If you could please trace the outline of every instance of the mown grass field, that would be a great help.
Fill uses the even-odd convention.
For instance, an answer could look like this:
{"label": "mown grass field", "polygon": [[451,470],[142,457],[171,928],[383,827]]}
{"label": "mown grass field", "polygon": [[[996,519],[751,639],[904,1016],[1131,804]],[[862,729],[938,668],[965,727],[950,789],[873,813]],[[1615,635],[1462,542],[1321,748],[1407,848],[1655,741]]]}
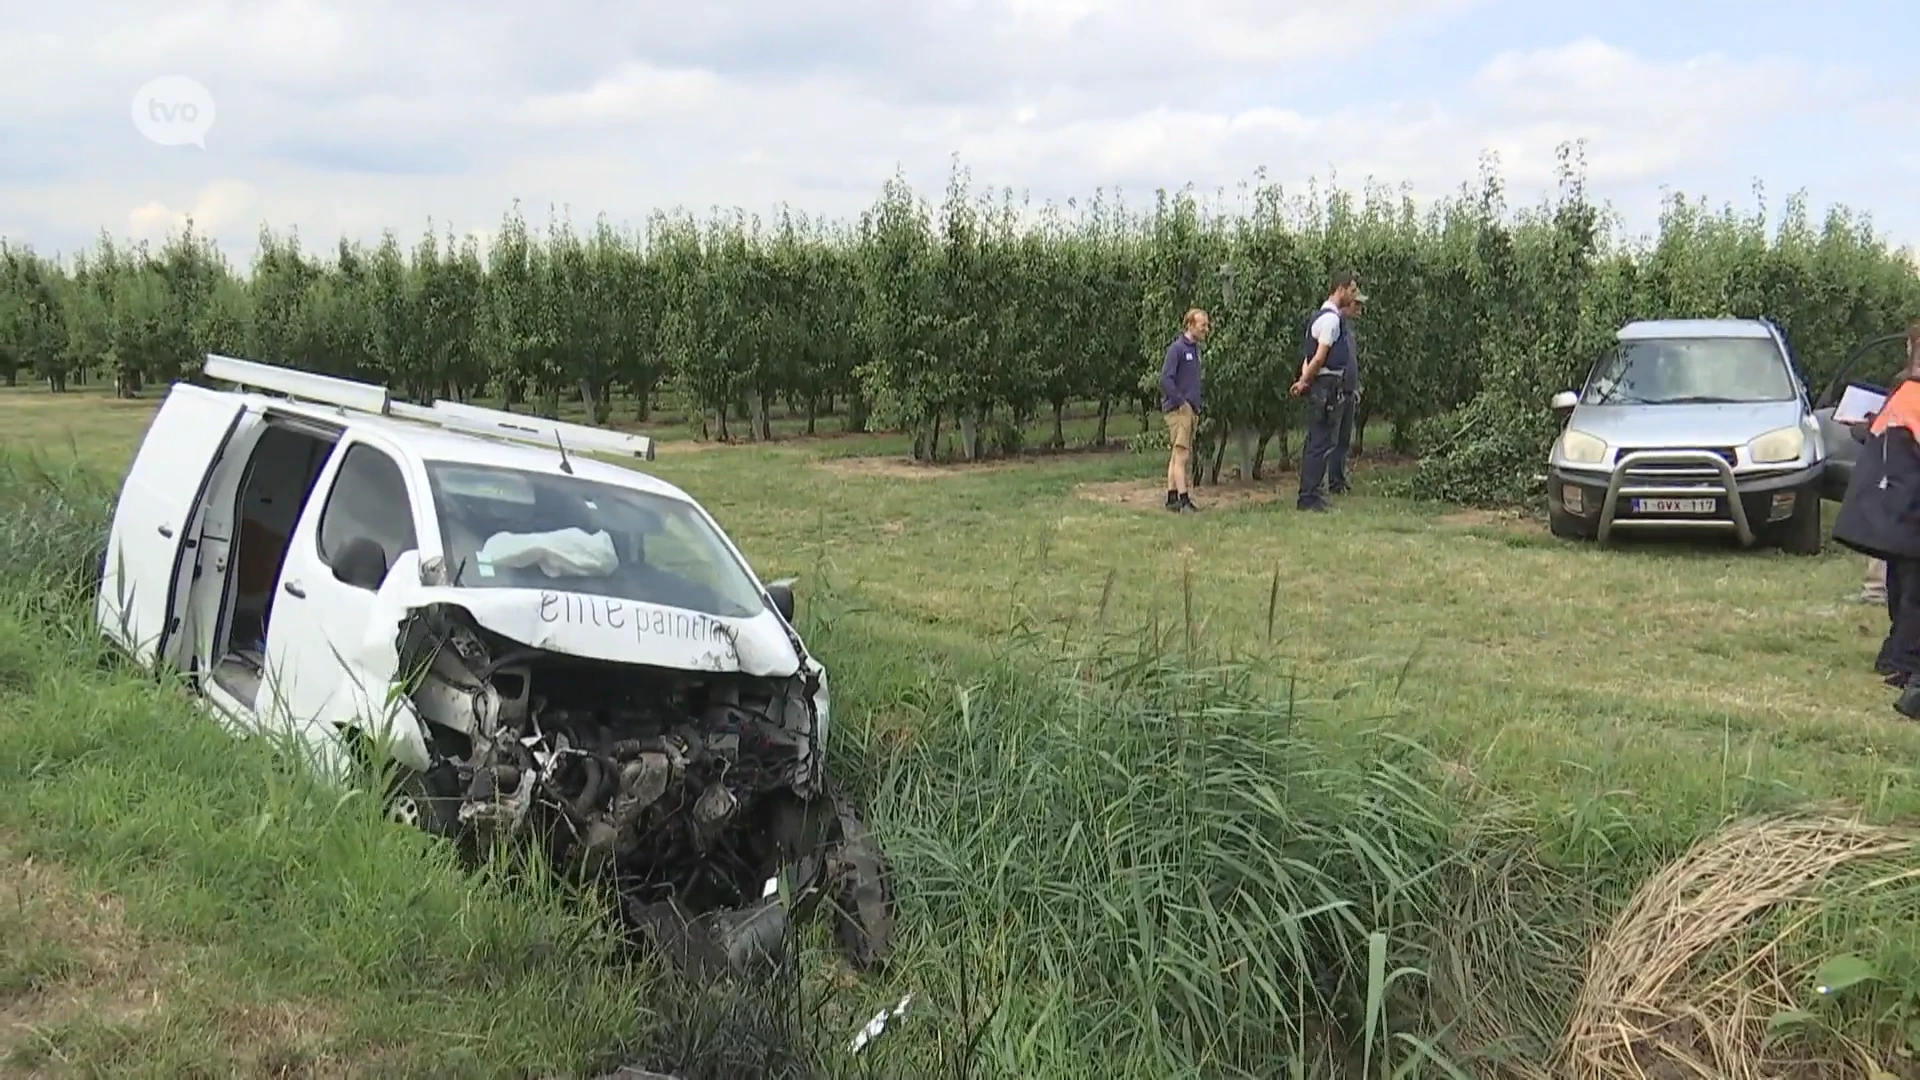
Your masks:
{"label": "mown grass field", "polygon": [[[1504,1022],[1520,1056],[1544,1062],[1571,1006],[1587,945],[1643,878],[1735,815],[1833,802],[1885,821],[1920,815],[1920,726],[1900,718],[1870,666],[1885,612],[1853,604],[1862,561],[1839,550],[1810,559],[1706,545],[1597,549],[1552,541],[1541,524],[1392,498],[1392,467],[1361,465],[1357,493],[1325,517],[1291,511],[1291,480],[1196,491],[1200,516],[1158,510],[1162,458],[1117,452],[932,469],[900,463],[903,440],[861,436],[714,449],[674,437],[652,467],[705,502],[767,578],[797,574],[810,639],[835,673],[838,753],[902,871],[902,953],[888,973],[858,981],[810,948],[798,1039],[824,1068],[872,1009],[914,989],[920,1009],[876,1045],[877,1076],[931,1075],[977,1030],[974,1076],[1306,1075],[1325,1032],[1256,1009],[1311,995],[1264,979],[1324,981],[1315,1000],[1361,1003],[1360,1016],[1329,1006],[1343,1069],[1445,1076],[1418,1048]],[[705,1053],[696,1005],[663,1005],[650,972],[612,961],[593,921],[549,891],[471,882],[436,852],[290,777],[206,731],[187,709],[47,627],[74,612],[44,602],[16,566],[0,618],[0,844],[16,898],[1,896],[0,1072],[582,1075],[621,1059],[684,1068]],[[0,438],[10,456],[77,462],[117,482],[153,404],[23,390],[0,392]],[[1797,960],[1852,949],[1891,972],[1920,955],[1911,899],[1898,897],[1819,922]],[[1532,898],[1504,897],[1529,940],[1457,924],[1460,910],[1490,901],[1468,872],[1481,851],[1524,850],[1540,869]],[[58,550],[61,517],[30,537],[18,512],[0,561]],[[1464,948],[1505,972],[1469,987],[1429,970]],[[1491,1014],[1442,1034],[1425,1024],[1449,994]],[[1313,903],[1338,899],[1354,914],[1332,930],[1304,931]],[[1891,1010],[1920,978],[1910,972],[1862,1010]],[[1856,1024],[1847,1032],[1867,1043],[1896,1037]]]}

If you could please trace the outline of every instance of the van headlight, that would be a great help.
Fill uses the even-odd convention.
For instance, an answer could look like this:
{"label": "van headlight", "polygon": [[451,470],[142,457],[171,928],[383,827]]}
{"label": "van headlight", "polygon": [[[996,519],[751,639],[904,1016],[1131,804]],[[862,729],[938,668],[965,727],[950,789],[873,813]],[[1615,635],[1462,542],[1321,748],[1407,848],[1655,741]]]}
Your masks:
{"label": "van headlight", "polygon": [[1750,459],[1757,464],[1776,464],[1796,461],[1802,456],[1806,443],[1806,436],[1803,428],[1796,426],[1780,429],[1764,434],[1752,440],[1748,445]]}
{"label": "van headlight", "polygon": [[1571,464],[1599,465],[1605,461],[1609,445],[1604,440],[1580,431],[1569,429],[1561,437],[1561,455],[1564,461]]}

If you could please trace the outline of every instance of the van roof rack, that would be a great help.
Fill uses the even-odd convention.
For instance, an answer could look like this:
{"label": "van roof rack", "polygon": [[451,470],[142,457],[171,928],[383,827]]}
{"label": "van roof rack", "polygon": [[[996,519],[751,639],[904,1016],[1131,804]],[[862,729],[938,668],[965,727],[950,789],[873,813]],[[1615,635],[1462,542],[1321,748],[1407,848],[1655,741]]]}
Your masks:
{"label": "van roof rack", "polygon": [[466,434],[570,450],[597,452],[655,460],[655,443],[650,437],[441,400],[425,406],[394,400],[385,386],[209,353],[202,372],[209,379],[236,384],[244,388],[280,394],[292,400],[333,406],[340,409],[424,423]]}

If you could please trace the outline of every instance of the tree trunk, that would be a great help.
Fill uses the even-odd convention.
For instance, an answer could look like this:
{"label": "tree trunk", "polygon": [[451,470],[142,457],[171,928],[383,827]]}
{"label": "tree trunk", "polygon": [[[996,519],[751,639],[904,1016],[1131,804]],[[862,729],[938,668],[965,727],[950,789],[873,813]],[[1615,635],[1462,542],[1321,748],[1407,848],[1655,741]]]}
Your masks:
{"label": "tree trunk", "polygon": [[1274,433],[1269,429],[1262,429],[1259,433],[1259,440],[1256,445],[1253,460],[1253,480],[1263,479],[1265,458],[1268,444]]}
{"label": "tree trunk", "polygon": [[1143,399],[1136,402],[1140,425],[1140,434],[1144,435],[1151,432],[1149,403]]}
{"label": "tree trunk", "polygon": [[12,388],[17,386],[18,377],[16,368],[9,366],[4,373],[4,386],[8,388]]}
{"label": "tree trunk", "polygon": [[959,419],[961,431],[962,453],[964,460],[974,462],[979,460],[979,425],[976,412],[969,410],[962,413]]}
{"label": "tree trunk", "polygon": [[749,404],[753,414],[751,418],[753,425],[752,439],[759,442],[772,442],[770,418],[773,396],[771,392],[763,390],[752,394]]}
{"label": "tree trunk", "polygon": [[1251,481],[1257,477],[1257,453],[1260,448],[1253,445],[1251,441],[1253,432],[1241,426],[1234,431],[1237,446],[1240,470],[1240,479],[1244,482]]}
{"label": "tree trunk", "polygon": [[806,398],[806,425],[805,432],[808,437],[816,436],[816,423],[820,404],[818,394],[810,392]]}
{"label": "tree trunk", "polygon": [[577,382],[583,408],[589,419],[589,423],[599,423],[600,403],[596,398],[595,389],[590,380],[583,378]]}
{"label": "tree trunk", "polygon": [[1053,429],[1050,444],[1051,448],[1057,450],[1063,450],[1067,444],[1064,434],[1064,419],[1065,399],[1053,401]]}
{"label": "tree trunk", "polygon": [[933,415],[930,435],[927,450],[927,461],[933,463],[939,461],[939,439],[941,431],[943,415],[941,411],[936,411]]}
{"label": "tree trunk", "polygon": [[1392,427],[1390,446],[1395,453],[1408,453],[1413,447],[1413,421],[1405,419],[1394,419]]}
{"label": "tree trunk", "polygon": [[635,384],[633,390],[635,401],[635,422],[644,422],[649,419],[651,406],[649,389],[645,385]]}
{"label": "tree trunk", "polygon": [[848,400],[847,411],[843,428],[847,433],[861,433],[867,430],[869,415],[869,406],[863,394],[855,393]]}
{"label": "tree trunk", "polygon": [[728,422],[728,410],[724,405],[715,410],[717,421],[716,427],[717,441],[724,443],[730,442]]}
{"label": "tree trunk", "polygon": [[1365,435],[1368,418],[1364,412],[1356,415],[1350,449],[1350,457],[1359,458],[1364,454]]}
{"label": "tree trunk", "polygon": [[1098,424],[1094,440],[1095,446],[1104,449],[1108,440],[1108,423],[1111,406],[1111,397],[1104,396],[1100,399],[1098,414]]}
{"label": "tree trunk", "polygon": [[1227,445],[1226,432],[1222,430],[1215,433],[1212,458],[1210,465],[1207,482],[1211,485],[1218,485],[1225,455]]}

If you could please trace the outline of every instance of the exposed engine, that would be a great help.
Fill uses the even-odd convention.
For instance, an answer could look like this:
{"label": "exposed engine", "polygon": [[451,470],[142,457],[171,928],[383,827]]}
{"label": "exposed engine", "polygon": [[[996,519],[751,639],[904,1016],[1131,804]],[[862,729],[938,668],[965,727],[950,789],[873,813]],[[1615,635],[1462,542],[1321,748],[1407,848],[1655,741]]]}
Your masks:
{"label": "exposed engine", "polygon": [[506,843],[543,842],[556,868],[613,881],[629,923],[683,963],[740,966],[748,956],[776,951],[787,925],[777,886],[782,875],[802,903],[830,893],[843,944],[862,967],[883,958],[891,941],[892,909],[881,857],[849,802],[829,792],[815,764],[820,761],[811,682],[805,675],[774,679],[607,663],[522,647],[471,625],[456,608],[417,612],[402,631],[401,656],[419,713],[430,725],[433,767],[427,776],[428,826],[461,837],[482,857]]}

